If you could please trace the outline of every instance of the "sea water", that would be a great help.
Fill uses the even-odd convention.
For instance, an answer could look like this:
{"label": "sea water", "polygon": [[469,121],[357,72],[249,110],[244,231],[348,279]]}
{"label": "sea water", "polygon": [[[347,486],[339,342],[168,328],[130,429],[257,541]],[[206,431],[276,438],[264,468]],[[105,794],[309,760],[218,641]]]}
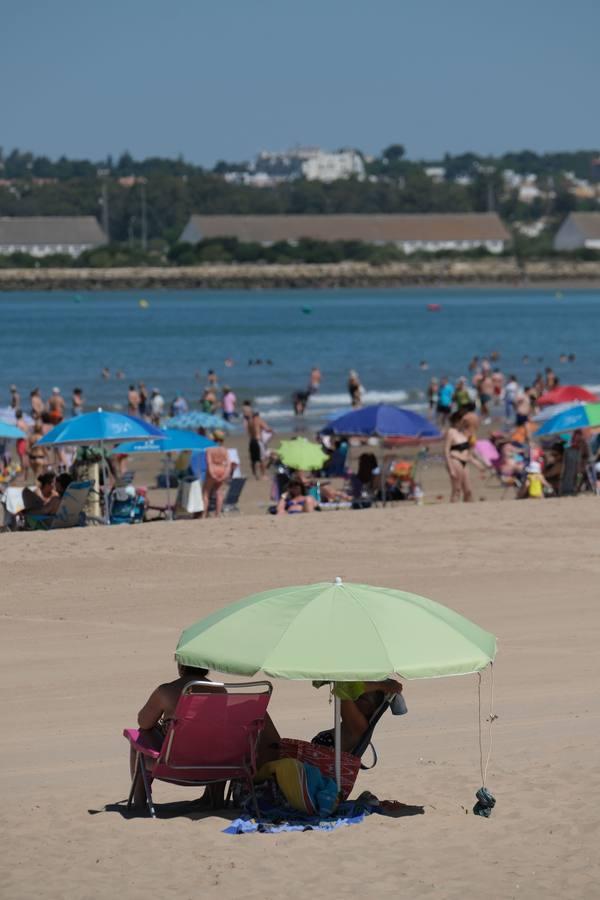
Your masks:
{"label": "sea water", "polygon": [[[87,408],[124,409],[129,383],[143,381],[149,389],[159,387],[168,404],[179,391],[196,407],[210,368],[216,370],[221,384],[231,385],[240,400],[251,399],[267,421],[280,431],[294,426],[291,401],[292,392],[307,388],[311,366],[318,366],[322,373],[321,391],[310,400],[303,425],[313,427],[349,405],[346,383],[349,369],[356,369],[366,391],[365,403],[383,401],[424,409],[426,388],[431,375],[466,376],[469,359],[497,352],[499,366],[527,385],[538,371],[550,365],[563,382],[597,386],[600,381],[600,292],[591,290],[429,289],[408,288],[399,290],[135,291],[95,292],[13,292],[0,294],[0,408],[8,402],[8,384],[17,383],[26,410],[29,389],[38,385],[45,397],[57,385],[68,399],[74,386],[83,388]],[[560,354],[575,354],[575,362],[560,363]],[[102,379],[102,368],[110,369],[110,379]],[[440,311],[429,311],[428,304],[440,305]]]}

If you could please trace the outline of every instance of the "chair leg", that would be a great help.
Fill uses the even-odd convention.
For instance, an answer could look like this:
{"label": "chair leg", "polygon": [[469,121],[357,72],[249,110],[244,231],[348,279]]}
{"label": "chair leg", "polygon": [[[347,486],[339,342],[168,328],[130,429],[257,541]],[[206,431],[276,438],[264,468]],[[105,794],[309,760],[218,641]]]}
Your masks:
{"label": "chair leg", "polygon": [[132,807],[133,799],[140,773],[140,754],[136,752],[136,758],[135,763],[130,792],[127,803],[127,811],[130,812]]}
{"label": "chair leg", "polygon": [[156,814],[152,799],[151,783],[143,760],[140,760],[139,766],[143,781],[145,790],[147,804],[150,815],[152,818],[156,818]]}
{"label": "chair leg", "polygon": [[260,819],[260,811],[257,799],[252,776],[248,774],[248,783],[251,793],[255,812],[257,821]]}

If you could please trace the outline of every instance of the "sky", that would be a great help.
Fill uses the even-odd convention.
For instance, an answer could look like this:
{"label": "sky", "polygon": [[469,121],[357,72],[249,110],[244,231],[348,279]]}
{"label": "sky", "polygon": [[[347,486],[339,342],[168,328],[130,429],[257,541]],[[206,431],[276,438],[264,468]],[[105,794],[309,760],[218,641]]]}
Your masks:
{"label": "sky", "polygon": [[197,164],[251,159],[261,149],[281,150],[299,144],[334,149],[350,146],[375,154],[391,143],[403,143],[410,159],[432,159],[469,150],[485,154],[526,148],[538,151],[592,149],[600,147],[598,107],[600,2],[593,0],[365,0],[137,0],[53,0],[0,0],[0,145],[46,155],[98,159],[128,151],[136,157],[180,155]]}

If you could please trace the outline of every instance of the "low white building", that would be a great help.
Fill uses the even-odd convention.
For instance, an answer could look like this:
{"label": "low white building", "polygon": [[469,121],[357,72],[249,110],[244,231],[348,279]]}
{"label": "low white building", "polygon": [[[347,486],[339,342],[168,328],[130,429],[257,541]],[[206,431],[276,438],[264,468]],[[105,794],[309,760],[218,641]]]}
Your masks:
{"label": "low white building", "polygon": [[511,241],[511,236],[496,213],[462,213],[458,214],[364,214],[316,215],[192,215],[178,240],[193,244],[212,238],[235,237],[241,242],[256,242],[267,246],[279,241],[297,242],[304,238],[320,241],[356,241],[378,245],[393,244],[408,254],[420,251],[433,252],[445,250],[462,252],[483,247],[492,253],[501,253]]}
{"label": "low white building", "polygon": [[561,225],[554,238],[553,246],[556,251],[569,251],[584,248],[596,250],[600,250],[600,213],[575,212],[568,215]]}
{"label": "low white building", "polygon": [[9,255],[18,252],[26,253],[32,256],[41,257],[57,254],[66,254],[75,258],[85,251],[106,244],[107,239],[97,220],[91,216],[79,216],[65,217],[45,216],[43,217],[20,217],[0,218],[0,254]]}
{"label": "low white building", "polygon": [[366,174],[363,160],[360,154],[353,150],[346,150],[334,153],[319,151],[314,155],[302,162],[302,173],[307,180],[314,180],[324,182],[331,182],[352,177],[362,180]]}

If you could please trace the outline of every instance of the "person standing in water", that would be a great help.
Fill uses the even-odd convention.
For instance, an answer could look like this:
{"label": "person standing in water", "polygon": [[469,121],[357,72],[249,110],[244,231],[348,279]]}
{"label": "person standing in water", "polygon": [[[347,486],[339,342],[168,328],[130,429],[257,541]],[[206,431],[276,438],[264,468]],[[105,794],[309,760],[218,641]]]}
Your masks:
{"label": "person standing in water", "polygon": [[356,370],[350,370],[347,385],[349,395],[352,407],[357,408],[361,406],[362,402],[363,388]]}

